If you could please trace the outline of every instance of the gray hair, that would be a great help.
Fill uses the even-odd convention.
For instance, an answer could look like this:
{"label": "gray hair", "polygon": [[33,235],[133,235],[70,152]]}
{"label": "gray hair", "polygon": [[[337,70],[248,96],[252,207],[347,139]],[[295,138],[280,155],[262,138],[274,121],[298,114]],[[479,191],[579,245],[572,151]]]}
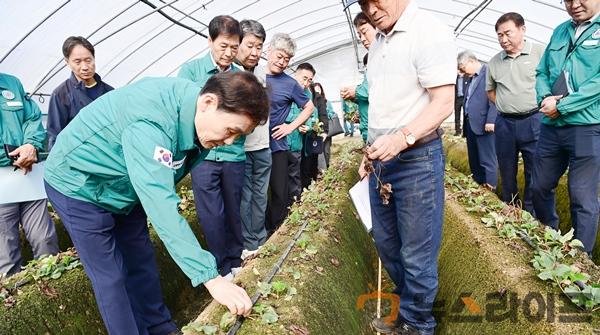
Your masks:
{"label": "gray hair", "polygon": [[240,24],[242,32],[242,38],[249,34],[251,34],[260,39],[264,42],[266,38],[266,32],[264,28],[258,21],[254,20],[249,20],[245,19],[245,20],[240,21]]}
{"label": "gray hair", "polygon": [[270,42],[270,48],[273,50],[280,50],[286,53],[290,57],[294,57],[296,49],[296,44],[294,40],[287,34],[283,33],[278,33],[273,36]]}
{"label": "gray hair", "polygon": [[466,51],[463,51],[458,54],[457,61],[458,65],[460,65],[464,64],[470,60],[478,61],[478,59],[473,52],[469,50],[464,50]]}

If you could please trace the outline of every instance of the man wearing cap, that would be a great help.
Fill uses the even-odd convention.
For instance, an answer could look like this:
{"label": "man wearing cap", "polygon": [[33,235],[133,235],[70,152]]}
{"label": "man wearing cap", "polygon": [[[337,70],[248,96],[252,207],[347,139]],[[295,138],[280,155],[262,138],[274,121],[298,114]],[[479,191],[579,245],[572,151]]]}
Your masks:
{"label": "man wearing cap", "polygon": [[[4,149],[0,147],[0,165],[6,173],[27,173],[32,170],[32,166],[38,161],[38,153],[42,150],[46,135],[42,125],[42,114],[39,108],[26,94],[20,81],[16,77],[0,72],[0,146],[9,145],[16,147],[7,154],[11,157],[6,156]],[[32,247],[34,256],[38,258],[45,254],[56,254],[59,250],[54,224],[49,216],[47,208],[47,198],[36,200],[12,203],[0,203],[0,276],[15,274],[21,270],[21,259],[19,225],[23,227],[26,238]],[[4,188],[0,185],[1,192],[11,192]],[[13,171],[13,165],[17,171]]]}
{"label": "man wearing cap", "polygon": [[[382,263],[396,286],[395,293],[400,296],[399,313],[394,323],[388,324],[384,318],[373,319],[372,325],[375,331],[387,334],[433,335],[436,324],[432,310],[438,287],[437,264],[442,232],[444,197],[444,156],[439,126],[453,112],[455,79],[457,66],[454,37],[446,24],[418,6],[415,0],[358,0],[362,10],[377,28],[377,36],[369,51],[368,85],[369,89],[369,140],[368,159],[372,161],[377,176],[369,176],[369,187],[374,238]],[[382,184],[390,184],[389,203],[380,198]],[[358,172],[366,178],[365,158]]]}
{"label": "man wearing cap", "polygon": [[[535,215],[531,197],[532,177],[534,157],[536,145],[539,136],[540,122],[542,115],[539,111],[536,100],[535,85],[535,71],[543,52],[544,46],[525,40],[526,27],[523,17],[517,13],[511,12],[503,15],[498,19],[495,28],[499,43],[503,50],[490,59],[488,66],[486,88],[489,98],[496,105],[498,112],[495,126],[496,150],[501,182],[501,199],[505,202],[520,206]],[[520,152],[524,162],[525,192],[523,201],[519,199],[517,183],[517,175]]]}
{"label": "man wearing cap", "polygon": [[600,209],[598,194],[600,179],[600,12],[600,0],[574,1],[564,1],[566,10],[572,19],[559,25],[555,30],[537,69],[536,91],[541,110],[544,115],[534,163],[533,185],[533,202],[538,219],[543,223],[555,229],[559,229],[559,220],[555,206],[555,189],[561,176],[568,169],[568,184],[572,226],[575,231],[575,237],[583,242],[585,251],[591,254],[596,239]]}

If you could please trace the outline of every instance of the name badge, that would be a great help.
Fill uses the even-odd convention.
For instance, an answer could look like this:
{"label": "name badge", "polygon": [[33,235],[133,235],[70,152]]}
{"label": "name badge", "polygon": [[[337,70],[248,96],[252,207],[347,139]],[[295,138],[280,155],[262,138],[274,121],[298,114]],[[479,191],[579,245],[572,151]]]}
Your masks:
{"label": "name badge", "polygon": [[6,103],[8,107],[22,107],[23,105],[24,104],[20,101],[7,101]]}
{"label": "name badge", "polygon": [[1,93],[4,98],[8,100],[11,100],[15,98],[15,94],[12,92],[8,90],[3,90]]}
{"label": "name badge", "polygon": [[598,39],[593,39],[595,40],[587,40],[582,43],[583,46],[594,46],[598,45],[599,41]]}

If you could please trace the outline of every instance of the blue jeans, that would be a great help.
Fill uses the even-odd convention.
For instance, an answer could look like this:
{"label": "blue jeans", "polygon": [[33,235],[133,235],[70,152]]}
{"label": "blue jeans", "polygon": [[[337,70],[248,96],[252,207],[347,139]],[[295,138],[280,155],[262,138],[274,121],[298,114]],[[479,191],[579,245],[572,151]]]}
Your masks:
{"label": "blue jeans", "polygon": [[270,148],[266,148],[261,150],[246,152],[245,173],[245,178],[242,193],[241,204],[240,208],[242,228],[242,235],[244,239],[244,248],[248,250],[256,250],[260,246],[265,243],[267,234],[265,226],[265,217],[267,205],[267,194],[271,170],[272,160]]}
{"label": "blue jeans", "polygon": [[208,250],[212,253],[216,260],[219,273],[224,276],[231,272],[231,268],[235,268],[241,265],[241,255],[243,248],[243,242],[240,215],[241,195],[244,181],[245,169],[245,162],[225,162],[203,161],[192,170],[192,184],[197,216],[204,233],[208,246]]}
{"label": "blue jeans", "polygon": [[384,163],[376,161],[374,165],[375,171],[380,173],[381,182],[392,184],[392,192],[389,205],[383,205],[375,177],[370,175],[370,196],[373,226],[373,234],[378,252],[383,264],[396,286],[395,293],[400,296],[400,305],[399,318],[426,334],[433,334],[436,323],[432,313],[432,306],[438,290],[438,282],[437,263],[442,233],[444,198],[444,167],[445,161],[441,140],[437,139],[422,146],[405,151],[390,161]]}
{"label": "blue jeans", "polygon": [[495,127],[496,151],[501,180],[501,197],[502,201],[509,203],[515,200],[515,204],[520,202],[518,193],[517,180],[517,175],[520,151],[523,158],[524,164],[525,190],[524,191],[523,208],[532,214],[536,215],[533,206],[531,189],[532,185],[532,178],[535,152],[540,130],[540,121],[543,113],[538,113],[523,119],[517,119],[505,117],[499,114],[496,120]]}
{"label": "blue jeans", "polygon": [[352,135],[353,137],[354,131],[354,122],[348,120],[344,120],[344,127],[345,135]]}
{"label": "blue jeans", "polygon": [[152,244],[149,235],[146,215],[141,205],[136,206],[129,214],[121,215],[112,213],[91,203],[78,200],[64,195],[45,183],[48,198],[70,236],[81,260],[84,269],[91,282],[99,310],[109,334],[130,334],[134,335],[167,334],[177,330],[176,325],[172,322],[170,312],[163,302],[159,277]]}
{"label": "blue jeans", "polygon": [[585,251],[591,253],[595,243],[598,225],[600,207],[599,202],[600,164],[600,125],[555,127],[542,124],[536,154],[533,185],[533,201],[537,218],[543,223],[555,229],[559,229],[559,218],[556,212],[555,203],[555,190],[561,177],[568,168],[568,185],[572,223],[575,233],[575,237],[583,242]]}

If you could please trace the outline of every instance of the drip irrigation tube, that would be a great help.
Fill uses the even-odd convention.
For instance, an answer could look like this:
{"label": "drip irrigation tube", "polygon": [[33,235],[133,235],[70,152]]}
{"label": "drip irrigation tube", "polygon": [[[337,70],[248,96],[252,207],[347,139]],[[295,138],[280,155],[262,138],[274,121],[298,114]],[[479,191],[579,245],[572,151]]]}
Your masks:
{"label": "drip irrigation tube", "polygon": [[[294,237],[286,249],[277,262],[272,268],[267,277],[266,283],[270,283],[279,270],[280,270],[283,263],[287,258],[298,239],[304,231],[309,222],[307,219],[306,221],[300,228],[296,233]],[[228,331],[227,335],[235,335],[240,328],[245,318],[239,317],[233,327]],[[251,297],[252,305],[253,307],[260,298],[260,293],[258,292]]]}

